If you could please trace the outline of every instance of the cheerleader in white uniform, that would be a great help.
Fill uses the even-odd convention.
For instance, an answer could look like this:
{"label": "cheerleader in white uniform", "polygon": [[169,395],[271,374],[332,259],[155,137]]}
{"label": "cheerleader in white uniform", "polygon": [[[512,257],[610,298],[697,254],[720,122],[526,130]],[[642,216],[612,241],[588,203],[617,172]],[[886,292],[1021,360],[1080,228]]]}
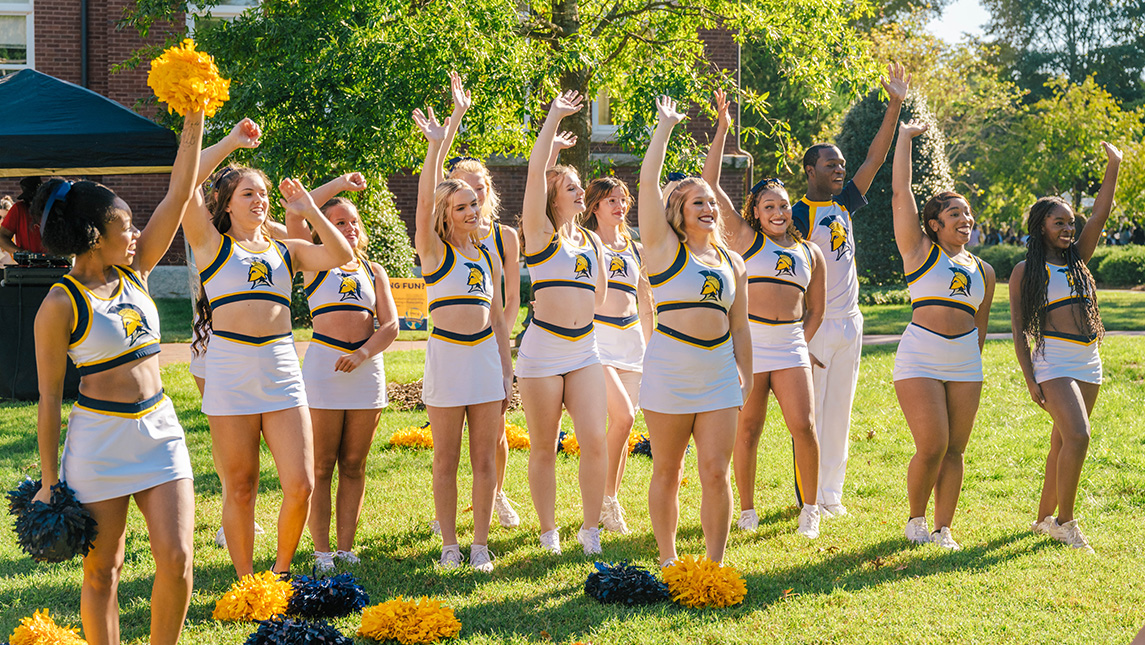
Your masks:
{"label": "cheerleader in white uniform", "polygon": [[676,560],[675,540],[679,514],[678,493],[688,441],[695,439],[702,490],[701,518],[708,559],[719,563],[723,558],[730,526],[731,492],[729,468],[735,442],[735,419],[753,386],[750,332],[748,328],[746,274],[741,256],[724,249],[716,196],[705,180],[686,177],[669,193],[665,206],[659,182],[668,140],[674,126],[684,119],[673,99],[665,96],[657,99],[658,121],[641,168],[638,212],[645,264],[657,311],[657,326],[645,352],[640,399],[647,423],[653,455],[653,470],[649,493],[649,510],[662,566]]}
{"label": "cheerleader in white uniform", "polygon": [[456,536],[457,478],[463,428],[468,424],[470,456],[473,475],[472,498],[474,533],[469,562],[477,571],[492,572],[493,564],[487,543],[496,484],[494,456],[501,418],[508,406],[513,381],[507,329],[501,304],[500,265],[475,239],[480,221],[476,194],[467,183],[452,179],[440,183],[442,143],[447,129],[438,123],[431,108],[426,115],[416,109],[413,118],[429,142],[420,178],[416,213],[415,246],[421,260],[434,327],[427,346],[423,393],[434,441],[433,484],[435,507],[443,541],[440,566],[456,569],[464,561]]}
{"label": "cheerleader in white uniform", "polygon": [[820,513],[817,496],[820,456],[813,409],[812,362],[816,360],[808,353],[808,343],[822,324],[825,307],[825,262],[819,246],[805,242],[792,222],[792,206],[782,182],[777,179],[764,179],[753,186],[740,217],[719,182],[724,144],[730,121],[725,93],[717,92],[715,98],[718,117],[717,127],[704,168],[704,176],[715,191],[720,203],[721,220],[729,246],[742,255],[748,277],[748,306],[752,343],[754,388],[738,417],[734,465],[741,509],[737,525],[745,531],[756,531],[759,521],[754,505],[758,447],[765,420],[769,393],[774,392],[794,443],[797,501],[801,507],[798,532],[809,538],[818,537]]}
{"label": "cheerleader in white uniform", "polygon": [[1018,361],[1033,401],[1049,413],[1053,422],[1050,447],[1034,532],[1047,535],[1075,548],[1092,551],[1074,513],[1079,480],[1090,439],[1090,418],[1102,381],[1102,367],[1097,347],[1105,331],[1097,308],[1096,285],[1086,265],[1102,237],[1102,231],[1112,208],[1122,153],[1109,143],[1103,143],[1108,160],[1104,178],[1089,218],[1079,234],[1075,235],[1075,216],[1068,203],[1057,197],[1042,197],[1031,207],[1027,220],[1028,238],[1026,259],[1015,266],[1010,278],[1010,296],[1012,331]]}
{"label": "cheerleader in white uniform", "polygon": [[[520,242],[516,230],[499,222],[500,200],[488,168],[479,160],[469,157],[456,157],[447,162],[447,178],[461,180],[476,192],[481,220],[477,239],[489,252],[497,257],[502,266],[502,288],[505,324],[509,334],[514,329],[520,309]],[[497,486],[494,502],[494,510],[501,525],[508,528],[519,526],[520,518],[503,490],[509,451],[509,446],[505,431],[505,417],[503,414],[495,458],[497,474]],[[471,94],[463,87],[459,74],[451,71],[451,90],[454,102],[454,109],[449,120],[446,138],[443,144],[443,154],[448,154],[465,113],[472,104]]]}
{"label": "cheerleader in white uniform", "polygon": [[203,328],[210,325],[212,333],[206,356],[207,371],[202,410],[210,419],[213,449],[225,485],[222,517],[228,551],[239,577],[253,573],[254,508],[259,476],[259,444],[264,437],[274,458],[283,495],[277,526],[278,545],[273,571],[287,573],[308,516],[314,481],[312,432],[303,382],[291,332],[291,282],[295,271],[322,271],[341,266],[353,258],[351,246],[321,213],[300,183],[288,178],[279,185],[285,210],[305,218],[323,242],[320,246],[301,239],[273,240],[267,232],[269,205],[267,179],[258,169],[230,166],[212,175],[206,206],[196,199],[184,223],[184,232],[199,263],[203,292],[196,338],[201,338]]}
{"label": "cheerleader in white uniform", "polygon": [[[950,532],[963,477],[963,458],[980,401],[983,380],[981,350],[985,338],[995,283],[994,269],[965,250],[975,221],[963,196],[947,190],[931,198],[923,208],[921,228],[916,202],[911,190],[911,146],[913,140],[928,128],[914,121],[900,125],[893,164],[893,202],[895,240],[900,251],[912,302],[912,320],[902,336],[895,359],[894,378],[896,394],[917,448],[908,468],[907,479],[910,517],[905,529],[906,538],[916,543],[932,542],[945,549],[960,549]],[[935,498],[935,524],[933,534],[927,529],[926,512],[932,490]]]}
{"label": "cheerleader in white uniform", "polygon": [[[130,499],[134,499],[146,521],[155,574],[151,604],[151,644],[174,645],[181,634],[192,590],[194,499],[191,464],[182,429],[161,383],[158,357],[160,336],[158,312],[147,290],[147,276],[170,246],[195,189],[204,117],[201,111],[186,116],[168,190],[141,233],[133,226],[131,208],[107,188],[94,182],[51,179],[40,188],[31,211],[39,219],[44,246],[55,255],[75,255],[74,267],[46,296],[35,319],[35,338],[40,400],[37,429],[42,478],[36,501],[49,502],[50,488],[63,478],[98,523],[98,534],[83,561],[83,585],[80,604],[84,635],[90,643],[119,643],[118,587],[124,562],[125,527]],[[58,459],[63,382],[69,356],[80,370],[79,397],[68,420],[62,463]]]}
{"label": "cheerleader in white uniform", "polygon": [[605,302],[606,284],[599,238],[574,223],[584,208],[584,192],[576,171],[564,165],[547,168],[560,120],[580,110],[582,97],[573,91],[555,97],[530,155],[521,222],[525,260],[533,287],[534,317],[522,339],[517,358],[516,373],[531,439],[529,466],[530,490],[540,523],[542,547],[554,553],[561,553],[556,516],[556,480],[555,463],[562,406],[568,410],[580,448],[579,473],[583,520],[576,537],[586,555],[600,553],[599,524],[608,464],[605,436],[606,392],[594,334],[594,310]]}
{"label": "cheerleader in white uniform", "polygon": [[[316,567],[320,572],[333,570],[335,557],[351,564],[359,562],[352,549],[365,494],[365,464],[383,408],[387,401],[383,352],[398,335],[398,316],[384,268],[364,257],[368,242],[353,201],[335,196],[324,202],[321,211],[355,250],[355,261],[332,270],[304,273],[304,290],[313,320],[313,335],[302,367],[314,436],[315,485],[308,525],[315,548]],[[339,472],[336,515],[337,551],[330,549],[331,487],[335,466]],[[312,197],[323,194],[328,186],[360,190],[366,186],[360,173],[352,173],[311,192]],[[312,233],[301,218],[291,216],[287,223],[291,237],[308,237]]]}
{"label": "cheerleader in white uniform", "polygon": [[624,510],[617,497],[628,454],[628,439],[635,422],[635,412],[639,405],[639,394],[644,350],[653,326],[650,287],[642,266],[640,244],[634,241],[625,220],[632,204],[632,197],[624,182],[614,177],[600,177],[590,182],[585,195],[586,208],[580,219],[583,226],[600,237],[604,253],[603,264],[609,295],[604,304],[596,309],[594,325],[600,359],[604,369],[608,408],[607,446],[609,459],[601,521],[604,529],[623,534],[628,534]]}

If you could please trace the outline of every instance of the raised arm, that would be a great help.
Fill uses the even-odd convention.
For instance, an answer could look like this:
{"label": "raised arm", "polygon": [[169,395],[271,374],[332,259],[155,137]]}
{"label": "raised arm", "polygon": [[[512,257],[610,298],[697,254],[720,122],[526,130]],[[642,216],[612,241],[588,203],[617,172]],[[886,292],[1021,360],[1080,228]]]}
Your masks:
{"label": "raised arm", "polygon": [[578,138],[570,132],[566,131],[558,133],[554,138],[552,148],[547,162],[546,169],[551,168],[557,165],[561,151],[575,146],[577,142]]}
{"label": "raised arm", "polygon": [[135,269],[145,275],[151,271],[169,248],[197,188],[204,119],[204,113],[199,111],[185,115],[178,152],[173,166],[167,193],[152,214],[146,226],[140,234],[136,247],[137,251],[132,264]]}
{"label": "raised arm", "polygon": [[686,117],[676,110],[677,105],[675,100],[667,96],[661,96],[656,101],[658,121],[650,141],[641,166],[638,196],[638,221],[642,242],[648,254],[659,258],[661,254],[674,251],[677,239],[674,232],[666,220],[660,181],[669,138],[674,127]]}
{"label": "raised arm", "polygon": [[908,267],[918,267],[920,256],[928,252],[931,243],[920,227],[917,207],[912,189],[912,151],[913,139],[927,130],[928,126],[915,121],[900,124],[898,141],[892,168],[892,205],[895,239],[898,249],[904,260],[904,271]]}
{"label": "raised arm", "polygon": [[455,71],[450,71],[450,77],[451,93],[454,104],[452,113],[447,122],[447,127],[442,146],[442,153],[443,157],[447,156],[451,148],[466,112],[472,105],[472,99],[470,91],[465,89],[459,74]]}
{"label": "raised arm", "polygon": [[441,176],[441,166],[440,162],[441,148],[449,122],[443,125],[438,122],[432,108],[427,108],[427,114],[416,108],[412,117],[428,142],[427,151],[419,179],[417,203],[415,214],[415,248],[421,259],[422,267],[436,267],[440,264],[443,254],[444,244],[434,229],[434,195]]}
{"label": "raised arm", "polygon": [[295,271],[322,271],[344,265],[353,259],[353,251],[345,237],[339,232],[321,212],[301,183],[288,177],[280,182],[279,189],[284,198],[280,202],[288,216],[303,217],[310,226],[318,235],[321,244],[313,244],[308,240],[289,239],[285,241],[295,259]]}
{"label": "raised arm", "polygon": [[730,198],[720,185],[723,157],[726,139],[731,123],[729,112],[729,104],[726,97],[726,93],[721,90],[714,93],[714,99],[717,115],[717,128],[712,138],[702,172],[702,178],[710,185],[716,196],[719,207],[719,213],[726,227],[735,226],[744,223],[735,208]]}
{"label": "raised arm", "polygon": [[1097,195],[1091,212],[1091,216],[1085,224],[1078,237],[1078,249],[1083,261],[1088,262],[1100,241],[1102,231],[1107,221],[1112,209],[1120,163],[1123,156],[1120,150],[1108,142],[1101,142],[1108,158],[1106,170],[1101,187]]}
{"label": "raised arm", "polygon": [[[342,175],[310,191],[311,198],[319,208],[328,201],[342,192],[348,191],[357,192],[366,189],[366,180],[359,171]],[[286,235],[282,237],[275,236],[277,240],[287,238],[312,240],[310,229],[303,218],[297,214],[286,213],[285,229]]]}
{"label": "raised arm", "polygon": [[552,226],[545,214],[547,198],[546,172],[547,164],[560,123],[563,118],[579,111],[582,107],[583,97],[574,90],[559,94],[552,102],[549,111],[535,142],[530,154],[521,218],[521,227],[526,251],[539,249],[551,235]]}
{"label": "raised arm", "polygon": [[852,181],[862,194],[866,194],[875,176],[884,162],[891,146],[902,105],[908,91],[911,79],[911,75],[905,75],[905,68],[900,64],[888,64],[888,77],[881,79],[882,86],[889,96],[888,106],[880,127],[868,149],[866,158],[854,175]]}
{"label": "raised arm", "polygon": [[219,142],[207,148],[202,150],[198,172],[197,185],[204,183],[225,160],[230,154],[239,149],[248,148],[257,148],[261,141],[261,129],[254,121],[248,118],[244,118],[233,126],[232,130]]}

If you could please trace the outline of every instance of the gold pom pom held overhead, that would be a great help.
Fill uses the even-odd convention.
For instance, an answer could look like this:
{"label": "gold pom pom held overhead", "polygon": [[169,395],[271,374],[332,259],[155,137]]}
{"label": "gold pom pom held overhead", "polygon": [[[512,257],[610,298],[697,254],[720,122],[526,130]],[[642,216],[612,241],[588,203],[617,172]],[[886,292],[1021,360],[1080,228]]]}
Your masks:
{"label": "gold pom pom held overhead", "polygon": [[230,81],[222,78],[212,56],[196,50],[194,41],[185,38],[181,43],[166,50],[158,57],[152,60],[147,82],[159,100],[167,103],[169,111],[177,112],[181,117],[201,109],[208,118],[214,116],[219,107],[229,99],[229,89]]}

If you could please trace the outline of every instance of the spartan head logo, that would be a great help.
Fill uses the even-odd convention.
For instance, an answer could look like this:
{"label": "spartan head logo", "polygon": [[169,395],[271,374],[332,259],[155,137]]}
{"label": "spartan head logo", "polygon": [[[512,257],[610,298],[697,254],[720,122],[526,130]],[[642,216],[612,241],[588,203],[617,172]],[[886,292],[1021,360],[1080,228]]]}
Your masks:
{"label": "spartan head logo", "polygon": [[960,268],[952,267],[950,269],[954,275],[952,276],[949,288],[951,291],[950,296],[960,295],[969,297],[972,284],[971,275],[965,270]]}
{"label": "spartan head logo", "polygon": [[361,285],[357,278],[351,274],[341,274],[341,279],[338,292],[341,296],[340,301],[351,300],[361,300]]}
{"label": "spartan head logo", "polygon": [[258,286],[273,286],[271,266],[266,261],[259,258],[255,258],[250,261],[247,279],[253,289]]}
{"label": "spartan head logo", "polygon": [[477,293],[487,294],[486,285],[486,273],[480,265],[473,263],[464,263],[468,270],[467,285],[469,288],[468,293],[478,292]]}
{"label": "spartan head logo", "polygon": [[713,300],[717,301],[721,300],[724,287],[722,279],[718,273],[704,270],[699,272],[705,279],[701,287],[701,301]]}
{"label": "spartan head logo", "polygon": [[622,255],[612,254],[610,257],[609,269],[610,277],[628,277],[628,267],[626,259]]}
{"label": "spartan head logo", "polygon": [[590,256],[586,253],[581,253],[575,256],[574,273],[576,278],[592,278],[592,264]]}
{"label": "spartan head logo", "polygon": [[1068,267],[1064,267],[1056,269],[1056,271],[1064,275],[1067,281],[1068,286],[1072,293],[1075,289],[1075,283],[1073,275],[1069,272]]}
{"label": "spartan head logo", "polygon": [[777,257],[775,271],[777,276],[794,276],[795,259],[790,251],[778,250],[774,252]]}
{"label": "spartan head logo", "polygon": [[110,309],[111,314],[119,316],[125,338],[129,344],[135,342],[142,337],[146,335],[154,335],[150,329],[143,312],[135,305],[129,303],[125,303],[116,306]]}
{"label": "spartan head logo", "polygon": [[827,227],[830,233],[830,250],[837,252],[836,260],[840,260],[845,255],[848,250],[847,230],[843,222],[839,219],[835,217],[828,217],[820,221],[819,224]]}

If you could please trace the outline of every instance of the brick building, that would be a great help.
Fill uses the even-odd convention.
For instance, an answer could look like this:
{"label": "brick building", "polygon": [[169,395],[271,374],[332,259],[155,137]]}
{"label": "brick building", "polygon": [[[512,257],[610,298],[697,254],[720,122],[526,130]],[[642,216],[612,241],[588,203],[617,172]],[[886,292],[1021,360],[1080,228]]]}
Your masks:
{"label": "brick building", "polygon": [[[134,31],[116,28],[125,8],[134,4],[133,0],[0,0],[0,75],[28,67],[90,89],[152,117],[156,108],[136,108],[140,100],[151,96],[145,67],[111,73],[114,67],[127,59],[143,43]],[[166,192],[169,174],[87,177],[107,185],[131,205],[140,226]],[[606,100],[593,104],[593,159],[612,161],[617,175],[635,189],[640,157],[620,153],[610,139],[616,128],[608,122]],[[523,159],[492,159],[488,161],[504,205],[503,212],[505,223],[516,223],[523,193],[526,170]],[[738,149],[739,131],[729,136],[725,153],[722,183],[730,196],[738,202],[749,184],[750,158]],[[739,47],[727,30],[703,31],[709,61],[721,68],[735,71],[738,79]],[[404,221],[412,234],[417,178],[412,172],[394,174],[388,182]],[[231,0],[211,10],[215,19],[224,19],[256,4],[259,0]],[[713,124],[693,113],[685,125],[701,141],[708,140]],[[186,264],[180,235],[162,262],[168,265]],[[0,194],[19,194],[18,178],[0,178]],[[163,34],[163,26],[155,26],[153,34]]]}

